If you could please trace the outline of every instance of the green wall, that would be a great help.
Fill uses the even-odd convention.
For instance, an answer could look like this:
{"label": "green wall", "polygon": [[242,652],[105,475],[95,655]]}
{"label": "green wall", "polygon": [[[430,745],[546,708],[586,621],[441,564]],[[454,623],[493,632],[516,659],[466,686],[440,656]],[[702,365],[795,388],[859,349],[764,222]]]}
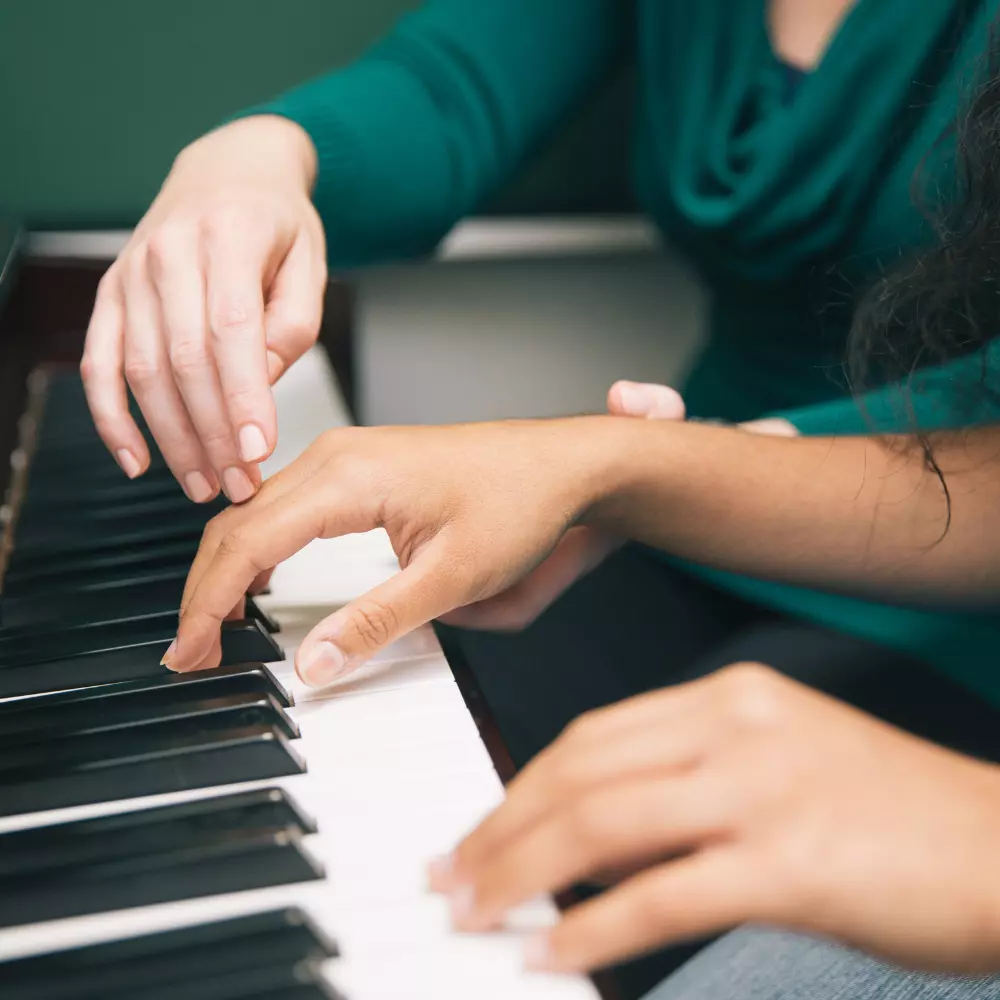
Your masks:
{"label": "green wall", "polygon": [[[297,82],[349,60],[389,26],[399,13],[417,4],[410,0],[81,0],[0,0],[0,210],[25,219],[32,227],[108,227],[133,224],[151,200],[177,149],[236,109],[268,97]],[[629,83],[619,78],[571,123],[491,207],[498,212],[616,211],[628,206],[623,172],[625,127],[621,110]]]}

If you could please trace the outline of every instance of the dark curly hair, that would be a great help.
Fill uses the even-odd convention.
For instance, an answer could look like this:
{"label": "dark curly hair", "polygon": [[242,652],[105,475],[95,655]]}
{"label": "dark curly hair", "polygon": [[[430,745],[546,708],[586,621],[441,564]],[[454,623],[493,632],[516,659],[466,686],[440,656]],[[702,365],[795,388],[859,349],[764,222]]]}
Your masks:
{"label": "dark curly hair", "polygon": [[979,378],[958,387],[970,409],[985,396],[1000,399],[997,374],[989,369],[986,348],[1000,330],[1000,21],[996,21],[970,95],[957,120],[939,140],[939,145],[952,142],[957,175],[948,204],[930,201],[923,163],[914,177],[913,196],[938,235],[934,247],[910,257],[876,281],[859,302],[848,343],[847,374],[856,394],[875,382],[896,384],[910,426],[909,442],[921,448],[926,465],[939,478],[947,503],[947,517],[950,524],[951,500],[945,476],[934,455],[932,438],[916,419],[913,397],[921,388],[920,370],[980,352]]}

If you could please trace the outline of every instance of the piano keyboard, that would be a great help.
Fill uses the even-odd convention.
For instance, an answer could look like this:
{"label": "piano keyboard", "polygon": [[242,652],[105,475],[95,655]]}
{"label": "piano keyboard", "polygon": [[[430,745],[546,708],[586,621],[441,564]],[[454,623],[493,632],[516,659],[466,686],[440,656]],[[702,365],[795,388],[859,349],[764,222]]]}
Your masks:
{"label": "piano keyboard", "polygon": [[[524,908],[505,932],[460,936],[450,930],[445,902],[425,892],[424,868],[500,800],[503,790],[432,630],[425,628],[396,643],[356,675],[321,693],[300,685],[290,664],[296,645],[317,620],[397,569],[384,533],[316,541],[276,570],[270,590],[225,637],[226,667],[200,675],[170,676],[157,665],[173,631],[183,572],[205,512],[179,504],[162,468],[127,487],[117,470],[92,474],[95,443],[70,382],[54,383],[28,470],[0,605],[0,992],[4,1000],[103,1000],[184,996],[185,1000],[372,1000],[384,998],[594,1000],[598,993],[588,979],[525,973],[520,956],[520,932],[551,921],[555,911],[547,899]],[[268,475],[295,457],[322,429],[346,422],[323,354],[315,350],[292,369],[276,388],[281,444],[264,471]],[[75,504],[79,482],[86,482],[87,503]]]}

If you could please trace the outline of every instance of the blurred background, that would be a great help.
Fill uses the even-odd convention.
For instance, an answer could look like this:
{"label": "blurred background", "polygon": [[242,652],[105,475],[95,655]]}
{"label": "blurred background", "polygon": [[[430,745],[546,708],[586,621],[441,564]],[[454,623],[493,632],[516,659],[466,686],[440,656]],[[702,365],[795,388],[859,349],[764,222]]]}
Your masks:
{"label": "blurred background", "polygon": [[[602,408],[606,388],[618,377],[675,382],[698,343],[703,304],[697,282],[634,216],[625,175],[630,77],[625,71],[607,84],[482,212],[452,234],[434,259],[344,275],[332,294],[330,313],[341,377],[360,422],[429,422],[578,412]],[[172,0],[168,5],[119,0],[0,0],[0,137],[0,212],[20,220],[33,235],[28,247],[45,257],[112,256],[152,199],[178,150],[231,113],[354,58],[415,2],[391,0],[282,0],[278,17],[276,0]]]}

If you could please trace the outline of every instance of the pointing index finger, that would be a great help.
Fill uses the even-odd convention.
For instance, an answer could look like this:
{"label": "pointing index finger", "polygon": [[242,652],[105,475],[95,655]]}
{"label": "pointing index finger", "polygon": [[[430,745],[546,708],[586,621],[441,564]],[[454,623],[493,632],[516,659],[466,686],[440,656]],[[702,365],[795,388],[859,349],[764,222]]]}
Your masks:
{"label": "pointing index finger", "polygon": [[218,653],[221,624],[244,596],[257,577],[293,554],[310,541],[322,534],[324,522],[323,504],[313,495],[283,496],[272,502],[262,504],[247,516],[225,526],[181,612],[176,644],[169,662],[170,669],[181,671],[194,669]]}

